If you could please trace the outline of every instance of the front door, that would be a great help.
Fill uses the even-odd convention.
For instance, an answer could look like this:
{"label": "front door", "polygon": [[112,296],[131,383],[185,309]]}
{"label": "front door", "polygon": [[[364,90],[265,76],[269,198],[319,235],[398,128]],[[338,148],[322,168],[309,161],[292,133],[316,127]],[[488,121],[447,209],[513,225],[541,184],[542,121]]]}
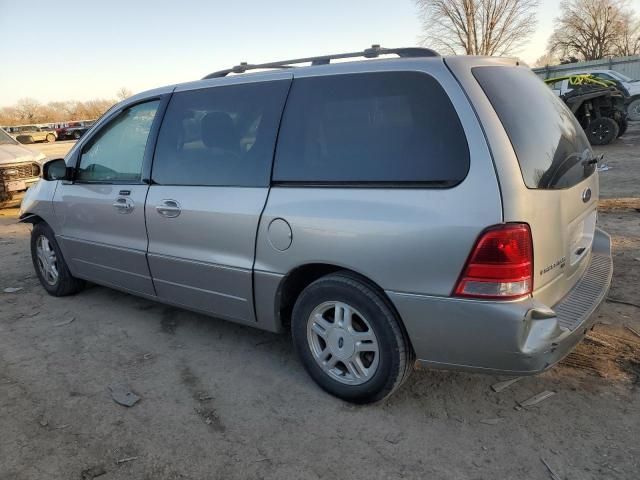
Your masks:
{"label": "front door", "polygon": [[150,130],[158,109],[160,101],[155,100],[135,105],[124,110],[95,133],[82,148],[74,183],[60,183],[54,197],[54,207],[58,223],[56,234],[66,260],[74,276],[90,280],[97,283],[132,292],[153,295],[154,291],[146,260],[147,238],[144,215],[144,205],[149,186],[142,182],[142,166]]}
{"label": "front door", "polygon": [[252,272],[255,253],[255,237],[260,217],[268,195],[271,167],[279,121],[290,83],[290,74],[282,74],[282,79],[270,82],[220,86],[194,90],[186,87],[173,93],[159,133],[145,213],[149,238],[148,261],[158,297],[167,302],[243,323],[255,321],[252,290]]}

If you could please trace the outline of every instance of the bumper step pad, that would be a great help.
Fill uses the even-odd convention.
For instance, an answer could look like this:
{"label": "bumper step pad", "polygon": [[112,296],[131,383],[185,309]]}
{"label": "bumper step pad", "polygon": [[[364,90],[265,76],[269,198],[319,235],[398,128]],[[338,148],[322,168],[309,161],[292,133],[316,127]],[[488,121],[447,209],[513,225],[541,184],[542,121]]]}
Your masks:
{"label": "bumper step pad", "polygon": [[556,313],[560,326],[572,331],[582,323],[586,317],[590,315],[602,301],[608,290],[608,285],[610,284],[613,270],[612,257],[605,255],[593,254],[590,264],[583,276],[567,296],[553,308]]}

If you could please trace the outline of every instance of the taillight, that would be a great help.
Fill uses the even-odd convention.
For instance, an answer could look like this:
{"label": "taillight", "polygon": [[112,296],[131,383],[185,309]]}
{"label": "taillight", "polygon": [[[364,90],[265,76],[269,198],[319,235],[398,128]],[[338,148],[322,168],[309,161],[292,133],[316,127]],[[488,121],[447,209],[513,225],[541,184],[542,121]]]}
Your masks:
{"label": "taillight", "polygon": [[512,223],[491,227],[484,231],[477,240],[454,290],[454,295],[458,296],[491,299],[513,299],[531,294],[533,287],[533,248],[530,230],[528,224]]}

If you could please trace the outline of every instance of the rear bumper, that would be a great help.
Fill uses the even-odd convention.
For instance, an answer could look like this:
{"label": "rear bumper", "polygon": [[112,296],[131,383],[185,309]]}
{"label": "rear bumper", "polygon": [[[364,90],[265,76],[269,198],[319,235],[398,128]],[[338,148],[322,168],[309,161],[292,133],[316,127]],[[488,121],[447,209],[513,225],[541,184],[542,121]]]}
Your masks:
{"label": "rear bumper", "polygon": [[594,312],[605,298],[610,285],[613,271],[610,236],[598,228],[595,234],[590,263],[582,277],[568,294],[552,308],[532,298],[509,302],[502,302],[426,296],[393,292],[387,292],[402,318],[420,364],[430,368],[460,369],[519,375],[534,374],[546,370],[561,360],[579,343],[595,321]]}

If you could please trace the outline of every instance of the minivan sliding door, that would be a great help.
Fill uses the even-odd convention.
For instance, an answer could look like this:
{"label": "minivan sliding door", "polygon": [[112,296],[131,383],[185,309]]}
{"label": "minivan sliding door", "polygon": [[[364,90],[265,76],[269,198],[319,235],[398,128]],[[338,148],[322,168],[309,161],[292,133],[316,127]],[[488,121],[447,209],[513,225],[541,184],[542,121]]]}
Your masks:
{"label": "minivan sliding door", "polygon": [[291,80],[290,74],[283,73],[276,80],[241,84],[228,80],[232,84],[196,89],[192,86],[176,89],[169,103],[159,134],[152,171],[152,177],[145,212],[149,240],[148,261],[157,295],[166,302],[239,322],[255,322],[252,288],[252,271],[255,253],[255,237],[260,217],[268,195],[271,167],[279,122]]}

